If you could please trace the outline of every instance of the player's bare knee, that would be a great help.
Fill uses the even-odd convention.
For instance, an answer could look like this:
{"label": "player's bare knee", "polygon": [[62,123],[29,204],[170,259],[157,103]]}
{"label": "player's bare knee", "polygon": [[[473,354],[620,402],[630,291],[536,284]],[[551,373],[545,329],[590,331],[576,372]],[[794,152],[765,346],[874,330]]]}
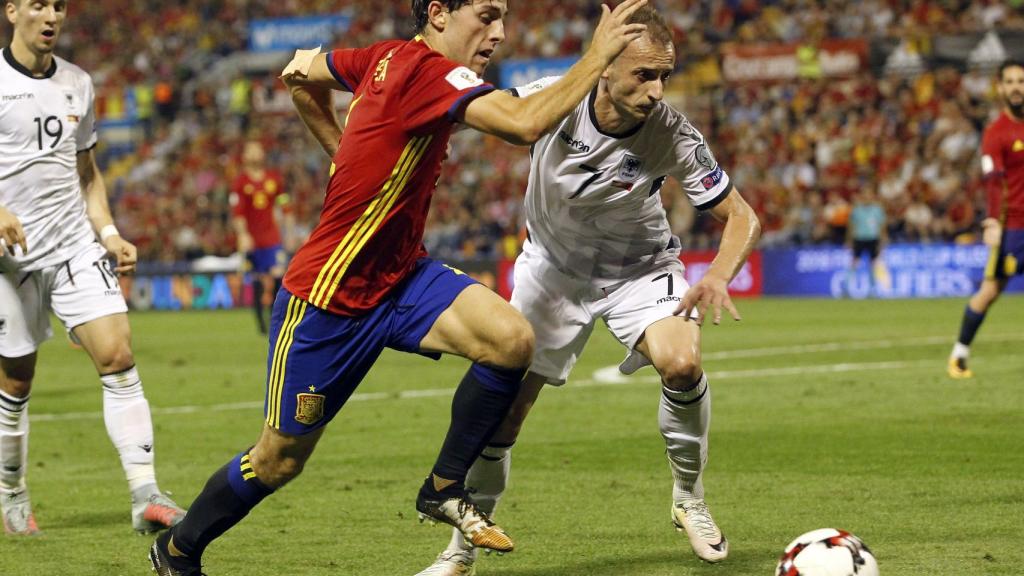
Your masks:
{"label": "player's bare knee", "polygon": [[284,455],[280,453],[268,454],[260,454],[257,450],[253,450],[250,454],[252,465],[260,481],[269,487],[275,489],[280,488],[301,474],[307,458],[302,458],[291,455]]}
{"label": "player's bare knee", "polygon": [[681,391],[689,389],[693,387],[695,382],[701,377],[702,369],[699,363],[688,358],[680,357],[676,357],[657,367],[660,375],[666,387],[672,390]]}
{"label": "player's bare knee", "polygon": [[130,347],[126,343],[113,346],[101,351],[95,361],[99,368],[101,374],[112,374],[125,371],[134,366],[134,358]]}
{"label": "player's bare knee", "polygon": [[24,398],[30,394],[32,382],[31,377],[27,379],[18,379],[9,376],[0,380],[0,391],[3,391],[5,394],[14,398]]}
{"label": "player's bare knee", "polygon": [[528,367],[532,360],[535,338],[532,328],[525,319],[520,318],[515,321],[509,322],[500,332],[493,347],[493,358],[482,362],[508,368],[523,368]]}

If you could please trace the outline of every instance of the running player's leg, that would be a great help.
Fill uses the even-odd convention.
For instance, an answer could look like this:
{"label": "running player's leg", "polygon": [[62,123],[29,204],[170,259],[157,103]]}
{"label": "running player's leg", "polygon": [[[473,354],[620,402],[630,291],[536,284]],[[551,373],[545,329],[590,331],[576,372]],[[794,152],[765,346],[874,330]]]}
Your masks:
{"label": "running player's leg", "polygon": [[5,532],[10,534],[31,535],[39,532],[31,507],[26,482],[29,424],[28,408],[37,358],[36,350],[40,344],[50,337],[49,312],[41,279],[46,274],[42,271],[31,273],[10,271],[0,273],[0,508]]}
{"label": "running player's leg", "polygon": [[[583,287],[552,268],[535,255],[524,253],[517,260],[515,270],[515,286],[511,300],[512,306],[521,312],[533,328],[536,338],[531,366],[507,415],[488,445],[470,468],[465,484],[472,491],[473,499],[484,513],[492,515],[508,483],[511,464],[511,451],[525,420],[544,385],[548,383],[558,385],[564,383],[592,332],[594,319],[587,309],[574,299]],[[448,547],[440,553],[433,564],[419,574],[425,576],[454,576],[470,574],[476,559],[476,551],[459,530],[454,530]]]}
{"label": "running player's leg", "polygon": [[163,529],[179,521],[185,512],[158,489],[154,464],[154,437],[150,409],[134,359],[130,343],[131,333],[127,316],[127,308],[116,277],[109,266],[106,250],[94,243],[86,247],[65,264],[57,267],[50,285],[50,295],[54,312],[71,333],[74,340],[81,344],[91,358],[99,376],[103,391],[104,421],[109,437],[119,454],[131,495],[131,514],[134,529],[141,532]]}
{"label": "running player's leg", "polygon": [[27,409],[36,360],[36,353],[16,358],[0,357],[0,506],[4,529],[7,534],[32,535],[38,533],[38,528],[32,512],[25,481],[27,468],[28,430],[28,416]]}
{"label": "running player's leg", "polygon": [[711,403],[711,395],[701,364],[700,328],[694,320],[672,315],[676,306],[689,287],[685,280],[681,264],[673,260],[656,271],[619,289],[610,296],[605,318],[609,328],[631,351],[621,369],[629,374],[648,361],[658,372],[663,383],[659,409],[659,426],[666,443],[667,454],[673,478],[673,495],[672,518],[679,528],[686,531],[691,545],[700,558],[714,563],[727,556],[727,542],[714,522],[705,504],[702,477],[707,458]]}
{"label": "running player's leg", "polygon": [[992,246],[985,272],[985,278],[977,291],[973,294],[965,308],[958,338],[954,345],[947,363],[947,372],[951,378],[970,378],[974,375],[968,366],[971,345],[986,316],[988,310],[1000,296],[1011,276],[1021,272],[1017,262],[1024,257],[1024,231],[1004,231],[997,244]]}
{"label": "running player's leg", "polygon": [[[417,501],[417,509],[427,516],[450,523],[450,516],[443,509],[452,507],[451,502],[464,500],[466,474],[504,419],[516,397],[532,356],[534,339],[533,332],[526,320],[510,305],[490,290],[477,283],[463,289],[431,326],[419,343],[420,351],[458,354],[474,362],[460,383],[453,398],[450,427],[432,471],[421,488]],[[488,534],[479,533],[474,541],[475,545],[506,551],[511,549],[511,540],[493,530],[494,541],[490,541]]]}
{"label": "running player's leg", "polygon": [[199,567],[204,551],[211,542],[246,517],[248,513],[274,491],[299,475],[318,442],[324,426],[331,421],[354,391],[382,350],[386,341],[392,307],[383,305],[364,316],[352,318],[325,312],[282,290],[276,299],[270,325],[271,337],[267,365],[264,429],[256,445],[239,453],[210,477],[182,522],[158,538],[151,549],[150,558],[159,575],[186,574]]}

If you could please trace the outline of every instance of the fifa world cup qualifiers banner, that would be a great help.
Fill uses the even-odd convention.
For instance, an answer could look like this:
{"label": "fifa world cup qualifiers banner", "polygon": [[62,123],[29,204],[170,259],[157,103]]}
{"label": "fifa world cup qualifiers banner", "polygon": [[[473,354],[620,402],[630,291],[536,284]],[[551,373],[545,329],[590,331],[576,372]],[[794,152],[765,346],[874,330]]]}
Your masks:
{"label": "fifa world cup qualifiers banner", "polygon": [[790,80],[800,78],[838,77],[854,75],[868,66],[869,45],[865,39],[828,39],[812,44],[802,44],[796,43],[728,44],[721,49],[723,77],[728,81],[736,82],[755,81]]}
{"label": "fifa world cup qualifiers banner", "polygon": [[[881,260],[884,266],[872,271],[866,261],[860,261],[856,267],[851,267],[852,258],[850,250],[838,247],[766,250],[762,251],[765,295],[818,296],[837,298],[866,298],[870,297],[897,298],[964,297],[971,295],[982,278],[989,254],[989,248],[983,245],[955,245],[951,244],[919,245],[905,244],[886,247],[882,253]],[[1024,278],[1016,277],[1008,286],[1009,291],[1024,291]]]}
{"label": "fifa world cup qualifiers banner", "polygon": [[352,18],[346,14],[329,14],[291,18],[252,20],[249,25],[249,49],[254,52],[266,52],[289,51],[300,48],[310,48],[320,45],[328,48],[332,46],[335,37],[348,29]]}

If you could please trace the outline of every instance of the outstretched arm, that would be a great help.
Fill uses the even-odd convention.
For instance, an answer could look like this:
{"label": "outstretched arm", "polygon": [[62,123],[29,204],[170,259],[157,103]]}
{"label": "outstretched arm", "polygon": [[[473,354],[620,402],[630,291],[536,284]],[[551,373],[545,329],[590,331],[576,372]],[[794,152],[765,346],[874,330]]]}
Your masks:
{"label": "outstretched arm", "polygon": [[295,57],[286,67],[282,73],[281,78],[290,91],[293,103],[300,117],[310,132],[329,156],[333,158],[338,146],[342,133],[342,128],[334,112],[332,101],[332,91],[344,88],[332,75],[327,65],[327,54],[319,53],[319,49],[297,51]]}
{"label": "outstretched arm", "polygon": [[475,99],[466,107],[463,122],[477,130],[497,136],[513,144],[531,145],[552,128],[585,98],[607,67],[630,42],[640,37],[647,27],[640,24],[626,24],[627,19],[638,9],[647,4],[647,0],[627,0],[610,11],[606,5],[602,5],[602,17],[595,31],[590,47],[580,60],[558,81],[547,88],[525,98],[517,98],[499,90]]}
{"label": "outstretched arm", "polygon": [[80,185],[85,200],[87,216],[101,243],[117,260],[116,273],[134,273],[137,259],[137,251],[134,245],[121,237],[114,223],[109,206],[105,184],[101,173],[96,163],[93,149],[77,152],[76,162]]}
{"label": "outstretched arm", "polygon": [[741,318],[728,293],[727,287],[746,261],[760,237],[761,227],[757,216],[735,187],[727,197],[710,211],[715,218],[726,223],[718,252],[704,277],[690,288],[676,309],[675,314],[682,314],[688,319],[692,310],[696,309],[700,315],[698,322],[702,324],[708,312],[712,311],[712,320],[715,325],[720,323],[723,306],[736,321]]}

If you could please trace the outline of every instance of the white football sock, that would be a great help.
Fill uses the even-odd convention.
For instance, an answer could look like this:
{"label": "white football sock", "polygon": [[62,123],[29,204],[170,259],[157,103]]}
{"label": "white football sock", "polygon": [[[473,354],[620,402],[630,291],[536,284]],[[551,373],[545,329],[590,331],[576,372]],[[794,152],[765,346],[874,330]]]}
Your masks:
{"label": "white football sock", "polygon": [[951,357],[961,359],[959,358],[965,359],[969,358],[970,351],[970,347],[959,342],[956,342],[953,347],[951,354]]}
{"label": "white football sock", "polygon": [[695,386],[685,391],[674,391],[663,386],[659,409],[659,427],[666,442],[667,454],[674,481],[673,490],[673,501],[677,502],[685,498],[704,498],[704,493],[701,475],[707,461],[708,441],[708,434],[710,423],[711,395],[706,376],[703,374]]}
{"label": "white football sock", "polygon": [[[469,470],[465,483],[467,488],[475,490],[472,494],[472,499],[487,516],[493,516],[494,511],[507,485],[510,472],[511,458],[511,446],[487,446]],[[466,543],[460,531],[454,528],[448,550],[466,550],[473,547]]]}
{"label": "white football sock", "polygon": [[103,391],[104,418],[108,435],[119,453],[130,490],[134,492],[140,488],[156,484],[154,462],[153,432],[149,405],[144,395],[142,385],[135,366],[127,370],[114,374],[101,376]]}
{"label": "white football sock", "polygon": [[28,403],[30,396],[22,398],[17,398],[0,391],[0,492],[22,491],[25,487],[25,476],[27,469],[28,427]]}

